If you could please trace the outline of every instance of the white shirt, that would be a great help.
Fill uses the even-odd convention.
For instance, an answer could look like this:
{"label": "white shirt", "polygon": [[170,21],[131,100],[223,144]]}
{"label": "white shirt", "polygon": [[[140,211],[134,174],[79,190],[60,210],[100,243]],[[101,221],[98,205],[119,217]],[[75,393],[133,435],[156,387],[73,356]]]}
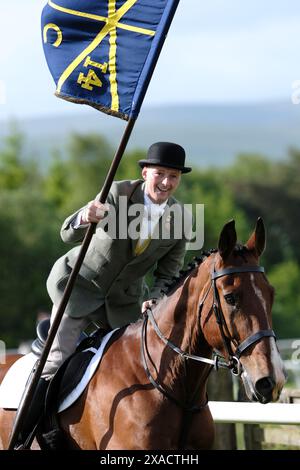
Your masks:
{"label": "white shirt", "polygon": [[144,211],[143,218],[141,226],[140,235],[140,240],[145,240],[151,237],[158,222],[160,217],[163,215],[167,202],[160,204],[156,204],[152,202],[148,195],[144,192],[144,207],[145,205]]}

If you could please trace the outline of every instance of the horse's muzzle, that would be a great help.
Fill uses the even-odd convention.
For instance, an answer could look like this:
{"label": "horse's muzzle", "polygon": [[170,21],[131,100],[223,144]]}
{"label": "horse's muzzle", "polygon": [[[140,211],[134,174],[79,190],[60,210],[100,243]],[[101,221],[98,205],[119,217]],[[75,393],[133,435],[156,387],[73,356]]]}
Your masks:
{"label": "horse's muzzle", "polygon": [[279,389],[273,377],[269,376],[263,377],[256,381],[254,385],[251,379],[244,369],[241,376],[245,389],[247,396],[251,401],[258,402],[265,404],[273,401],[277,401],[279,397],[281,389]]}
{"label": "horse's muzzle", "polygon": [[273,392],[276,385],[275,381],[272,377],[268,376],[269,377],[264,377],[258,380],[255,384],[255,389],[256,395],[258,399],[261,403],[267,403],[273,400]]}

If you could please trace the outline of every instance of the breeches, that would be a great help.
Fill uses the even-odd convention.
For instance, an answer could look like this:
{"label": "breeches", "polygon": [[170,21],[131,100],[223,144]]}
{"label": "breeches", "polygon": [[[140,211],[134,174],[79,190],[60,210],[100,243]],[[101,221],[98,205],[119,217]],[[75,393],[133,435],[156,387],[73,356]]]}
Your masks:
{"label": "breeches", "polygon": [[[62,318],[58,329],[50,350],[42,375],[43,378],[51,378],[63,362],[75,351],[79,337],[81,333],[93,319],[97,317],[97,311],[84,317],[74,318],[64,314]],[[56,315],[57,307],[53,305],[51,316],[51,326]]]}

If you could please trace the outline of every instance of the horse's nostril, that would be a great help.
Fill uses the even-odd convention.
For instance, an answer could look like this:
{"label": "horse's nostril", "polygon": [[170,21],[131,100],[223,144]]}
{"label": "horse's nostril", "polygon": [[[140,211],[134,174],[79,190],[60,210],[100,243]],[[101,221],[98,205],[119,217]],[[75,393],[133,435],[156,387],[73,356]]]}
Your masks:
{"label": "horse's nostril", "polygon": [[273,378],[271,377],[265,377],[261,379],[260,379],[256,382],[255,387],[256,391],[261,395],[267,398],[268,397],[271,395],[275,385],[275,382]]}

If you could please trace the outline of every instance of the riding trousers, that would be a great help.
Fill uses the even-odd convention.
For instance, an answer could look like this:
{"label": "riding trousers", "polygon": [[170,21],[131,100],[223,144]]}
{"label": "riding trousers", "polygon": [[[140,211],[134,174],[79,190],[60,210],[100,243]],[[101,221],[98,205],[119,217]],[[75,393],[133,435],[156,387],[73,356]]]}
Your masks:
{"label": "riding trousers", "polygon": [[[75,351],[79,337],[82,331],[94,320],[99,324],[99,316],[100,316],[100,324],[103,317],[103,307],[102,305],[99,309],[84,317],[76,317],[76,318],[63,314],[60,324],[53,342],[46,362],[43,370],[42,377],[49,380],[55,373],[62,363]],[[57,307],[53,305],[50,324],[52,324],[57,312]],[[102,315],[99,315],[100,311]]]}

